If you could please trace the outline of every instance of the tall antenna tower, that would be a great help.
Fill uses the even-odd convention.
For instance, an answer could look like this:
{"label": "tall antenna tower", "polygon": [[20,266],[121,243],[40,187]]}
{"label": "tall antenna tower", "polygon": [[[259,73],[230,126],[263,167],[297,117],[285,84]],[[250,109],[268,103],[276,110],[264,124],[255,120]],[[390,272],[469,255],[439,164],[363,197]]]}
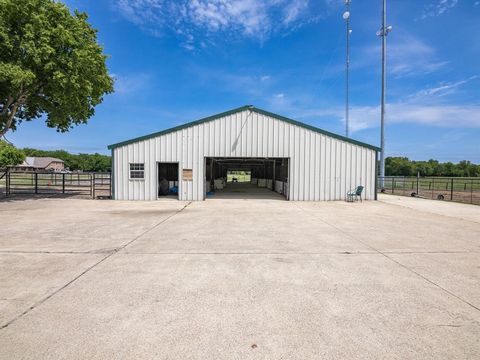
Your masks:
{"label": "tall antenna tower", "polygon": [[345,11],[343,14],[343,18],[346,24],[346,78],[345,87],[346,95],[345,116],[345,136],[349,138],[349,78],[350,56],[350,36],[352,32],[350,25],[350,8],[351,0],[344,0],[345,6]]}
{"label": "tall antenna tower", "polygon": [[381,143],[380,166],[380,170],[381,184],[382,190],[384,186],[385,168],[385,125],[386,103],[386,67],[387,35],[392,31],[392,26],[387,26],[387,17],[386,13],[387,9],[387,0],[382,0],[383,4],[382,9],[382,25],[381,29],[377,32],[377,36],[381,37],[382,41],[382,70],[381,101]]}

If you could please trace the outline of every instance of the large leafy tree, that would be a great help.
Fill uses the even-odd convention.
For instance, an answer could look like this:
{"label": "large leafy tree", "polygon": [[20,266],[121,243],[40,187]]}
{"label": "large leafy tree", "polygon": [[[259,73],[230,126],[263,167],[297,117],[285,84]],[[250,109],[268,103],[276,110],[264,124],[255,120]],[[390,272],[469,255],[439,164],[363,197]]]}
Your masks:
{"label": "large leafy tree", "polygon": [[21,150],[4,141],[0,140],[0,168],[21,164],[25,159],[25,153]]}
{"label": "large leafy tree", "polygon": [[53,0],[0,0],[0,137],[10,130],[15,130],[22,121],[30,121],[45,116],[47,126],[62,132],[68,131],[73,125],[86,123],[93,114],[95,106],[102,102],[104,95],[113,91],[113,79],[109,76],[106,64],[106,57],[101,46],[97,43],[96,30],[91,27],[87,21],[87,15],[76,11],[72,14],[64,4]]}

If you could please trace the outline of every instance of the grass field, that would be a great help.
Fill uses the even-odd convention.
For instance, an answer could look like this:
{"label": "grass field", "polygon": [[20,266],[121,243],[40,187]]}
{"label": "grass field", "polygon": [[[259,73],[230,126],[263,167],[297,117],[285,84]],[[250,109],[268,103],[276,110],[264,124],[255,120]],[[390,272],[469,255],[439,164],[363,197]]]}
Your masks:
{"label": "grass field", "polygon": [[417,183],[417,177],[384,177],[383,187],[379,178],[378,190],[384,188],[387,193],[409,196],[414,193],[421,197],[436,199],[443,196],[443,200],[449,200],[476,204],[480,204],[480,178],[449,178],[441,177],[419,178]]}
{"label": "grass field", "polygon": [[233,178],[236,178],[238,182],[250,182],[251,180],[251,172],[249,171],[229,171],[227,174],[227,182],[232,182]]}
{"label": "grass field", "polygon": [[[431,190],[449,190],[453,187],[453,191],[468,191],[472,189],[475,191],[480,191],[480,178],[454,178],[433,177],[429,178],[419,178],[419,188]],[[416,189],[417,183],[417,177],[385,177],[384,184],[386,188],[393,189],[401,189],[405,188],[410,189]]]}

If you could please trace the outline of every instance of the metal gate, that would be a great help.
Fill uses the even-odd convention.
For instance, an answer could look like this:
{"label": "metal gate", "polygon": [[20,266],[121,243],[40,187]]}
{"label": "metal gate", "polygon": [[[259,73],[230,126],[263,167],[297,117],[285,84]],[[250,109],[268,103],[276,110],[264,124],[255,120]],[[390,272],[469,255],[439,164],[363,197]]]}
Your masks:
{"label": "metal gate", "polygon": [[111,174],[107,173],[83,172],[73,173],[17,171],[13,171],[8,168],[0,173],[0,185],[4,185],[5,191],[5,196],[16,195],[68,195],[94,198],[111,198]]}

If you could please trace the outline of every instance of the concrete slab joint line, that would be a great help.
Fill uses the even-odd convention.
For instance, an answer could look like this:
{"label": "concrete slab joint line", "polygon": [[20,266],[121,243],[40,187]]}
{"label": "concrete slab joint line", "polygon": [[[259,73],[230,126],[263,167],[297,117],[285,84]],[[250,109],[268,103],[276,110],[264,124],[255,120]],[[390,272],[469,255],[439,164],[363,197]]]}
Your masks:
{"label": "concrete slab joint line", "polygon": [[160,225],[164,223],[178,214],[188,207],[193,202],[189,202],[185,205],[179,210],[175,212],[171,215],[162,220],[133,239],[120,247],[118,251],[125,249],[126,247],[130,245],[143,236],[156,228]]}
{"label": "concrete slab joint line", "polygon": [[251,359],[264,358],[298,360],[322,358],[361,360],[386,358],[439,359],[478,359],[480,352],[480,312],[469,304],[480,308],[480,225],[460,218],[479,220],[480,207],[406,198],[381,197],[377,202],[290,202],[271,199],[213,199],[201,202],[180,201],[168,198],[153,202],[102,201],[71,199],[35,199],[0,203],[3,224],[0,236],[0,327],[26,311],[26,315],[0,331],[0,359],[86,358],[91,359],[138,359],[147,357],[212,360],[227,358]]}
{"label": "concrete slab joint line", "polygon": [[34,304],[11,320],[4,324],[0,326],[0,330],[6,328],[13,323],[22,317],[27,314],[32,310],[36,308],[73,283],[87,273],[106,260],[118,252],[134,242],[149,232],[170,219],[181,212],[191,204],[189,201],[185,206],[175,212],[157,223],[153,226],[131,240],[119,247],[115,249],[97,262],[91,266],[86,269],[67,283]]}
{"label": "concrete slab joint line", "polygon": [[314,218],[319,220],[325,224],[334,228],[341,233],[355,241],[359,242],[365,246],[370,248],[401,267],[421,278],[431,284],[437,287],[443,291],[459,300],[465,304],[469,306],[478,311],[480,311],[480,308],[471,303],[452,292],[448,290],[431,280],[405,265],[387,255],[387,253],[381,251],[366,243],[359,239],[344,231],[338,227],[314,215],[300,206],[296,202],[295,204],[297,207]]}

